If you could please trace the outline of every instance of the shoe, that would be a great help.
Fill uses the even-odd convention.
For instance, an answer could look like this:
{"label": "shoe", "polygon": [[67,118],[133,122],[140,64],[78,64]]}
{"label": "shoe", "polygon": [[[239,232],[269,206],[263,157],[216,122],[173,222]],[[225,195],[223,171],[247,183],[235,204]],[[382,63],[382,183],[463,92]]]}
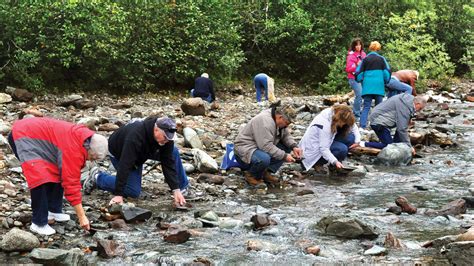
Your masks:
{"label": "shoe", "polygon": [[268,171],[265,171],[264,174],[263,180],[268,183],[273,184],[278,184],[280,183],[280,179],[277,177],[273,175]]}
{"label": "shoe", "polygon": [[86,195],[90,194],[96,186],[96,182],[97,176],[99,172],[99,167],[94,163],[87,163],[85,167],[82,169],[81,178],[81,182],[83,190]]}
{"label": "shoe", "polygon": [[256,179],[253,175],[248,172],[246,172],[245,175],[245,180],[250,186],[259,187],[267,187],[262,179]]}
{"label": "shoe", "polygon": [[30,227],[30,229],[31,231],[41,235],[52,235],[56,233],[55,229],[54,229],[47,224],[43,226],[39,226],[33,223],[32,223]]}
{"label": "shoe", "polygon": [[48,220],[54,220],[58,222],[65,222],[70,220],[70,215],[62,213],[56,213],[48,212]]}

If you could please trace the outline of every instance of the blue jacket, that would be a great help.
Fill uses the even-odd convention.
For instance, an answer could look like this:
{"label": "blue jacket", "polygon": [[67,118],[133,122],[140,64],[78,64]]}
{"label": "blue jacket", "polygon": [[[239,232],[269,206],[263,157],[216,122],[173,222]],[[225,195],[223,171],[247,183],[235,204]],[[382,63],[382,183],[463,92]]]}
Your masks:
{"label": "blue jacket", "polygon": [[390,67],[384,57],[375,52],[370,52],[367,56],[357,68],[355,76],[357,81],[362,83],[362,96],[370,94],[385,96],[385,86],[390,80],[391,74]]}
{"label": "blue jacket", "polygon": [[203,77],[198,77],[195,81],[194,89],[193,93],[195,97],[202,97],[206,98],[210,95],[213,102],[215,99],[215,95],[213,86],[213,82],[209,78]]}

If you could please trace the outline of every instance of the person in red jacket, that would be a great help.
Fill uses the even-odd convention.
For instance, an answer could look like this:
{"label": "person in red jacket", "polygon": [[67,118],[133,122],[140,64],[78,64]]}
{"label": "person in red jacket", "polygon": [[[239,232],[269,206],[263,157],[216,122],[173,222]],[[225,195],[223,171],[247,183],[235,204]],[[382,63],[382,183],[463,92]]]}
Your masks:
{"label": "person in red jacket", "polygon": [[42,235],[52,235],[56,231],[48,225],[48,220],[53,219],[60,222],[70,220],[69,215],[62,213],[62,202],[63,194],[74,208],[79,220],[80,226],[86,230],[90,230],[90,224],[82,206],[81,183],[80,184],[81,170],[87,160],[103,160],[107,154],[107,139],[103,136],[96,134],[83,125],[78,125],[63,121],[47,118],[29,118],[14,122],[11,132],[8,137],[9,143],[15,155],[19,160],[31,194],[32,220],[30,230]]}

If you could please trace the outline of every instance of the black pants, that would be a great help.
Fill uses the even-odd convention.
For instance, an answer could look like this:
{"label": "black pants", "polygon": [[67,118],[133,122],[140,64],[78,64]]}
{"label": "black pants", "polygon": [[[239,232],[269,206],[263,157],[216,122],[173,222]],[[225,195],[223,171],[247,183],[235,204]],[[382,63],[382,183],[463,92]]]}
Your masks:
{"label": "black pants", "polygon": [[[32,218],[32,222],[37,225],[40,226],[46,225],[48,221],[48,211],[56,213],[62,213],[62,200],[64,191],[60,183],[53,183],[49,182],[51,183],[46,183],[32,189],[30,189],[31,198]],[[12,132],[8,136],[8,141],[16,157],[19,158],[15,144],[13,140]]]}

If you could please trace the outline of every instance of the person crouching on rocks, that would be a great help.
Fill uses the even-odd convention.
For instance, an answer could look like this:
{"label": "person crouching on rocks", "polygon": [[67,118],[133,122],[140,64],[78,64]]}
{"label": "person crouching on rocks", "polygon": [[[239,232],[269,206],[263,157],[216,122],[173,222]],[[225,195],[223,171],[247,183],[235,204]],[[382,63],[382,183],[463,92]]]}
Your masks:
{"label": "person crouching on rocks", "polygon": [[[419,111],[425,107],[426,101],[423,97],[419,96],[414,97],[410,94],[403,93],[393,96],[375,107],[369,118],[371,127],[374,131],[381,142],[361,142],[359,146],[382,149],[389,144],[402,142],[411,146],[410,138],[407,131],[409,126],[410,120],[415,114],[416,111]],[[392,138],[390,130],[392,128],[397,128],[394,137]],[[415,150],[412,146],[412,153],[415,154]]]}
{"label": "person crouching on rocks", "polygon": [[116,176],[100,171],[98,167],[94,166],[84,172],[83,187],[85,193],[88,194],[95,188],[111,192],[115,195],[111,200],[109,204],[122,204],[124,197],[139,198],[141,191],[142,171],[143,165],[148,159],[160,161],[163,171],[165,181],[173,192],[174,202],[175,206],[184,206],[186,203],[183,193],[187,192],[189,182],[182,164],[178,150],[174,144],[174,140],[176,136],[176,124],[174,120],[167,117],[156,118],[149,118],[132,122],[116,130],[109,138],[109,149],[111,161],[117,172]]}
{"label": "person crouching on rocks", "polygon": [[85,214],[82,204],[81,185],[80,181],[81,175],[81,169],[85,164],[87,160],[103,160],[107,154],[107,139],[103,136],[96,134],[85,126],[48,118],[28,118],[15,122],[8,137],[9,143],[15,155],[19,160],[29,188],[31,196],[32,222],[30,230],[41,235],[52,235],[57,231],[48,225],[48,220],[63,222],[70,220],[70,216],[61,212],[63,195],[74,208],[81,227],[86,230],[90,230],[90,223]]}
{"label": "person crouching on rocks", "polygon": [[349,149],[357,147],[360,140],[360,135],[359,130],[355,122],[355,117],[351,108],[345,105],[335,105],[320,112],[313,120],[307,129],[299,145],[306,157],[301,161],[306,171],[315,166],[321,166],[328,163],[338,168],[343,168],[342,161],[347,157]]}
{"label": "person crouching on rocks", "polygon": [[236,160],[247,170],[245,173],[245,179],[248,184],[252,186],[265,186],[264,182],[272,184],[279,183],[279,178],[271,174],[276,172],[280,168],[284,161],[289,162],[295,162],[296,159],[300,159],[303,155],[301,149],[297,147],[297,144],[290,134],[288,127],[295,117],[297,113],[288,105],[283,106],[274,106],[263,111],[251,119],[239,133],[234,143],[234,151],[236,156]]}

